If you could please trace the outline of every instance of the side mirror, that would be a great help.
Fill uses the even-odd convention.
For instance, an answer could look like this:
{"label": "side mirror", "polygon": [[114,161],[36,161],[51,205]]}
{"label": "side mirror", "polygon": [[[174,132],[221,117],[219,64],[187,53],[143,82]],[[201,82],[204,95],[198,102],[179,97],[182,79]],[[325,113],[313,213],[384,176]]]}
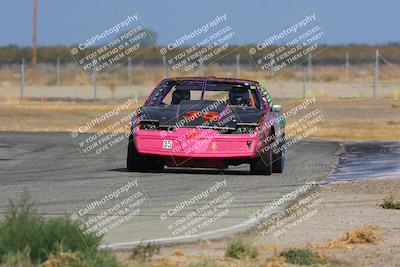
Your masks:
{"label": "side mirror", "polygon": [[275,112],[282,112],[282,106],[280,105],[273,105],[272,107],[272,111]]}

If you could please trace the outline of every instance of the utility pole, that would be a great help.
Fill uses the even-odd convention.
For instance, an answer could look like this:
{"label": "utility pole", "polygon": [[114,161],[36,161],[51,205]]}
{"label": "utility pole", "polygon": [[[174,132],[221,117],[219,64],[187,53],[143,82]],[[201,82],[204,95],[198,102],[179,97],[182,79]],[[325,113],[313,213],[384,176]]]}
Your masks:
{"label": "utility pole", "polygon": [[349,53],[346,53],[345,56],[345,72],[346,82],[350,81],[349,80]]}
{"label": "utility pole", "polygon": [[33,24],[32,43],[32,64],[33,68],[36,64],[37,62],[37,0],[34,0],[34,4],[33,19]]}
{"label": "utility pole", "polygon": [[375,63],[373,79],[373,98],[377,97],[376,96],[376,92],[379,81],[379,51],[377,48],[375,55]]}
{"label": "utility pole", "polygon": [[239,79],[240,77],[240,56],[239,52],[236,56],[236,78]]}

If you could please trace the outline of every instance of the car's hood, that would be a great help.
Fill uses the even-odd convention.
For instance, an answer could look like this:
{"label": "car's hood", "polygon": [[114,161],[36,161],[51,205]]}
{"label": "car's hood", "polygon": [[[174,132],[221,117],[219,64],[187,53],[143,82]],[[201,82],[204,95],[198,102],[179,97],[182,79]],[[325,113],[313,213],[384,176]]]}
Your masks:
{"label": "car's hood", "polygon": [[227,127],[236,127],[236,123],[257,123],[260,118],[265,112],[257,108],[242,106],[233,106],[226,103],[219,103],[212,101],[181,101],[180,105],[154,106],[146,106],[142,107],[142,115],[144,120],[151,120],[158,121],[159,126],[171,126],[175,125],[179,127],[216,126]]}

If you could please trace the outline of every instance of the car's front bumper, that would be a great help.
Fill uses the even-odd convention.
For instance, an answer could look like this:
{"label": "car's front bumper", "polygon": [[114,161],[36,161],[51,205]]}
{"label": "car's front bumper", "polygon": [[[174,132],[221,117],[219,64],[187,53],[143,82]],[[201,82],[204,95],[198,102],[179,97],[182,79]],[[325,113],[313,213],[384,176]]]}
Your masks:
{"label": "car's front bumper", "polygon": [[259,138],[258,134],[220,134],[217,130],[190,128],[179,128],[173,131],[148,130],[136,129],[135,136],[135,142],[138,153],[165,156],[184,157],[213,158],[239,158],[243,157],[252,158],[256,157],[256,150],[259,145]]}

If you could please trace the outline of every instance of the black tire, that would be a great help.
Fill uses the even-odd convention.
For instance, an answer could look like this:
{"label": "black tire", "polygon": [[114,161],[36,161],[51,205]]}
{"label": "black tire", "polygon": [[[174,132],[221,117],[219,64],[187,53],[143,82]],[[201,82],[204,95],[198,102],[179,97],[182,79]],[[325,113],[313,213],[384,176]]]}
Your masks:
{"label": "black tire", "polygon": [[[272,171],[272,149],[267,149],[260,151],[259,157],[255,158],[250,164],[250,171],[252,174],[271,175]],[[268,147],[267,145],[266,148]]]}
{"label": "black tire", "polygon": [[150,163],[150,169],[154,171],[163,171],[164,169],[164,161],[163,161],[159,159],[154,159],[156,160],[151,160]]}
{"label": "black tire", "polygon": [[[283,173],[285,160],[285,150],[284,146],[285,142],[285,138],[284,135],[283,135],[279,142],[278,148],[274,149],[273,155],[272,170],[273,173]],[[277,153],[275,153],[275,149]]]}
{"label": "black tire", "polygon": [[130,171],[139,171],[143,172],[147,171],[147,164],[139,154],[136,149],[134,140],[132,135],[130,135],[129,138],[128,148],[127,157],[127,170]]}

